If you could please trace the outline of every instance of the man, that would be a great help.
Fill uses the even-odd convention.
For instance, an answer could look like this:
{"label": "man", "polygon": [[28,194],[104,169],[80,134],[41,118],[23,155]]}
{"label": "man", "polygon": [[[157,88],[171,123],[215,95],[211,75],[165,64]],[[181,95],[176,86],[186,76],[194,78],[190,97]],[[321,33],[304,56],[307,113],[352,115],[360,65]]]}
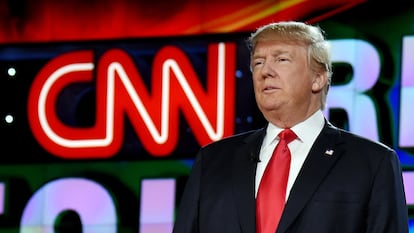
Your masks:
{"label": "man", "polygon": [[[198,154],[182,197],[173,233],[252,233],[256,232],[267,233],[408,233],[408,217],[400,165],[396,152],[382,144],[368,140],[335,127],[324,118],[322,111],[324,109],[332,72],[328,45],[320,28],[299,22],[280,22],[263,26],[253,33],[249,39],[251,54],[251,67],[255,96],[258,107],[268,122],[266,128],[237,135],[215,142],[202,148]],[[295,139],[286,146],[290,157],[287,180],[284,185],[287,190],[278,195],[271,195],[265,203],[259,202],[264,184],[265,170],[272,156],[272,152],[282,137],[277,135],[284,129],[291,129]],[[264,206],[263,211],[269,210],[279,197],[283,197],[282,214],[275,214],[268,219],[273,222],[280,215],[280,222],[268,223],[261,218],[266,215],[258,206]]]}

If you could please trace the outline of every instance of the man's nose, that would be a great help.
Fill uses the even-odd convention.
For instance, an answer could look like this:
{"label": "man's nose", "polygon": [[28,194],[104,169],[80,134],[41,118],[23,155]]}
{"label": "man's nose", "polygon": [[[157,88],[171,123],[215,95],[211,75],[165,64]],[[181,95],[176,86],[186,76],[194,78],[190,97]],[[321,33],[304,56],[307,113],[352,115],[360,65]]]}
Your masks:
{"label": "man's nose", "polygon": [[261,71],[261,74],[264,78],[273,77],[275,76],[276,72],[274,68],[274,66],[270,60],[266,60],[263,64]]}

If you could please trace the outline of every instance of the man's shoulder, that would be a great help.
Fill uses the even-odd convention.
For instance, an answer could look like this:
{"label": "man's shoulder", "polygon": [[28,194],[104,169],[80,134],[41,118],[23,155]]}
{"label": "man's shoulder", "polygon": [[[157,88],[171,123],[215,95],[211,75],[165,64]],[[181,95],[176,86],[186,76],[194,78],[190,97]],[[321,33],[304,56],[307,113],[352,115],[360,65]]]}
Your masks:
{"label": "man's shoulder", "polygon": [[352,144],[354,148],[356,148],[361,149],[366,148],[370,150],[393,151],[393,149],[389,146],[384,143],[374,139],[369,138],[366,136],[352,132],[351,131],[340,128],[333,126],[330,127],[337,131],[344,142],[348,144]]}
{"label": "man's shoulder", "polygon": [[256,140],[263,136],[264,130],[263,128],[259,129],[256,129],[243,132],[231,135],[210,143],[204,146],[205,150],[207,148],[211,148],[224,146],[231,145],[236,145],[240,144],[247,143],[251,140]]}

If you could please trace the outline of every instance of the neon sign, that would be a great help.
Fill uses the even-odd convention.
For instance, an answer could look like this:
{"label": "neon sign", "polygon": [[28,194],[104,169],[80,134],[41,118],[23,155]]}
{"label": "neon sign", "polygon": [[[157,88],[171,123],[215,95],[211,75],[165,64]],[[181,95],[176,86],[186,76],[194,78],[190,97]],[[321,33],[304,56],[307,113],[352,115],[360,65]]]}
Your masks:
{"label": "neon sign", "polygon": [[[211,43],[208,47],[207,75],[205,88],[201,83],[189,59],[183,51],[173,46],[165,46],[156,53],[152,68],[151,92],[148,91],[133,61],[126,52],[118,49],[112,49],[104,53],[100,58],[96,70],[93,61],[93,51],[68,52],[55,58],[43,67],[34,80],[29,95],[28,113],[30,126],[38,142],[53,155],[67,159],[108,158],[112,156],[119,150],[123,140],[124,114],[130,120],[143,145],[150,154],[156,157],[167,156],[174,150],[178,140],[179,112],[183,114],[199,144],[203,145],[234,133],[235,97],[235,70],[236,56],[234,43]],[[378,81],[381,67],[380,56],[376,48],[367,41],[356,39],[331,40],[333,62],[348,63],[352,68],[354,73],[347,84],[332,86],[325,114],[329,119],[329,109],[336,108],[342,109],[348,114],[349,130],[374,140],[379,140],[376,98],[367,94]],[[63,124],[55,112],[59,93],[72,83],[93,82],[96,71],[96,115],[95,124],[90,127],[73,127]],[[413,145],[409,136],[412,128],[409,123],[411,114],[409,103],[412,78],[410,64],[413,59],[409,52],[414,43],[413,37],[405,36],[403,40],[402,69],[400,104],[398,146],[409,147]],[[364,117],[358,117],[363,110]]]}
{"label": "neon sign", "polygon": [[414,113],[411,102],[414,98],[414,53],[413,55],[414,47],[414,36],[407,36],[403,38],[402,64],[401,79],[400,111],[399,116],[400,117],[399,138],[399,146],[403,147],[414,147],[414,140],[412,139],[412,135],[414,131],[414,124],[412,124],[414,117]]}
{"label": "neon sign", "polygon": [[[333,62],[343,62],[351,65],[353,72],[351,79],[348,83],[342,85],[332,86],[327,101],[328,108],[341,108],[347,113],[350,131],[364,136],[373,140],[378,141],[380,137],[378,129],[380,123],[377,118],[379,109],[374,96],[369,96],[368,92],[373,89],[379,78],[381,68],[380,53],[372,44],[367,41],[356,39],[341,39],[339,40],[331,40],[332,50],[332,58]],[[396,123],[397,133],[396,142],[394,146],[396,150],[410,148],[414,147],[414,141],[411,136],[414,131],[413,125],[411,122],[414,116],[411,105],[411,101],[414,97],[414,72],[413,68],[414,58],[412,51],[414,50],[414,36],[404,36],[402,42],[401,79],[401,83],[399,87],[399,106],[395,106],[398,109],[396,118],[400,121]],[[414,157],[405,155],[401,150],[399,154],[402,164],[406,163],[410,164],[414,164]],[[330,114],[327,110],[326,115]],[[390,108],[388,112],[393,111]]]}
{"label": "neon sign", "polygon": [[93,55],[92,51],[81,51],[64,54],[50,61],[39,73],[33,82],[29,96],[28,112],[30,126],[39,143],[52,154],[67,159],[106,158],[113,156],[120,148],[122,141],[124,121],[124,113],[128,116],[146,149],[154,156],[166,156],[174,149],[178,139],[178,115],[181,110],[192,129],[200,144],[205,144],[229,135],[233,134],[235,78],[235,45],[231,43],[219,43],[209,45],[208,52],[207,86],[205,91],[191,65],[190,61],[180,49],[172,46],[166,46],[159,51],[154,59],[152,78],[152,91],[148,94],[140,74],[136,69],[133,61],[124,51],[115,49],[108,51],[100,58],[96,71],[96,86],[97,90],[96,99],[96,121],[94,126],[85,128],[74,128],[66,125],[60,121],[55,110],[59,93],[70,84],[81,82],[92,82],[94,70]]}

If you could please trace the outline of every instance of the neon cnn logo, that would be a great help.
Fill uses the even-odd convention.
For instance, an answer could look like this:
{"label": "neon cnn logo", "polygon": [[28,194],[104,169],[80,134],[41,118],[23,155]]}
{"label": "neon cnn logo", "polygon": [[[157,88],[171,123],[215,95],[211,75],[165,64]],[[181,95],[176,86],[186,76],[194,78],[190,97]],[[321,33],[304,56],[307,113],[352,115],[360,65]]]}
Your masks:
{"label": "neon cnn logo", "polygon": [[[196,138],[201,145],[220,139],[234,132],[235,80],[235,43],[213,43],[208,46],[207,62],[206,87],[201,84],[189,59],[184,52],[174,46],[167,46],[158,51],[154,58],[152,70],[151,92],[148,91],[132,59],[123,50],[115,49],[107,51],[100,59],[95,70],[93,51],[79,51],[66,53],[55,58],[45,65],[35,78],[30,91],[28,105],[29,124],[36,139],[45,149],[56,156],[68,159],[107,158],[116,154],[120,148],[123,140],[124,116],[128,117],[144,147],[149,153],[155,156],[166,156],[175,149],[178,139],[179,114],[180,110],[193,131]],[[65,124],[59,119],[56,110],[58,96],[68,85],[86,82],[96,82],[96,117],[94,125],[90,127],[72,127]]]}

